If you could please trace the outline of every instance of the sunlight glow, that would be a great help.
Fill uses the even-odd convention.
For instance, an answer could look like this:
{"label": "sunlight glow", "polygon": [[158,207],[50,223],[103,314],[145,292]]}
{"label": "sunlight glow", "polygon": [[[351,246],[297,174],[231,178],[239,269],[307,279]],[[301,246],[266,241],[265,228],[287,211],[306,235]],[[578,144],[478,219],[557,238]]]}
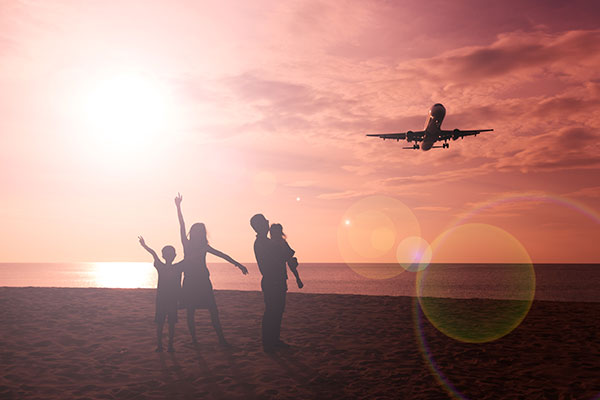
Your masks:
{"label": "sunlight glow", "polygon": [[97,81],[84,98],[83,107],[83,116],[86,127],[91,134],[93,143],[113,152],[129,151],[141,145],[155,140],[158,133],[165,131],[169,123],[170,111],[170,103],[167,89],[157,79],[140,73],[128,72],[113,75]]}
{"label": "sunlight glow", "polygon": [[262,196],[267,196],[271,195],[275,192],[277,185],[277,180],[274,174],[268,171],[261,171],[254,175],[253,182],[253,186],[256,193]]}

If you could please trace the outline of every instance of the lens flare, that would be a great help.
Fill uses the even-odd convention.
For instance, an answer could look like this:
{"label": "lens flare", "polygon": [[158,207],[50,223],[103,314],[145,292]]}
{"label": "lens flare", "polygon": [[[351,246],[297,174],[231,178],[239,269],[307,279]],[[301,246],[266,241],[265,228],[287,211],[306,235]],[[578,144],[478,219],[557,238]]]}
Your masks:
{"label": "lens flare", "polygon": [[[463,342],[480,343],[492,341],[506,335],[516,328],[525,317],[531,306],[535,292],[535,274],[530,257],[519,241],[507,232],[497,227],[485,224],[467,224],[450,229],[438,237],[432,244],[433,257],[430,266],[417,274],[417,294],[422,310],[430,322],[440,331],[450,337]],[[487,259],[498,260],[499,264],[476,264]],[[486,297],[476,302],[465,300],[475,297]],[[488,288],[485,294],[481,294],[481,288]],[[462,265],[454,265],[459,259]],[[464,262],[472,263],[465,267]]]}
{"label": "lens flare", "polygon": [[427,268],[432,258],[432,252],[429,243],[420,237],[410,236],[401,241],[396,251],[397,259],[401,266],[407,271],[416,272]]}
{"label": "lens flare", "polygon": [[432,356],[430,349],[427,342],[423,328],[423,312],[419,305],[419,301],[413,299],[413,317],[415,325],[415,335],[421,354],[427,365],[430,371],[438,383],[449,395],[452,399],[466,400],[466,398],[463,394],[459,392],[443,373]]}
{"label": "lens flare", "polygon": [[353,249],[362,257],[375,259],[384,255],[393,245],[395,240],[394,223],[387,215],[382,212],[373,210],[358,212],[352,217],[352,229],[347,230],[347,237]]}
{"label": "lens flare", "polygon": [[381,196],[371,196],[358,201],[349,208],[341,218],[338,228],[338,246],[343,259],[356,273],[372,279],[388,279],[401,273],[405,270],[398,264],[395,250],[400,242],[408,237],[420,235],[420,225],[411,210],[401,202],[393,198]]}
{"label": "lens flare", "polygon": [[[457,228],[488,211],[500,206],[518,203],[537,202],[559,206],[585,216],[596,224],[600,224],[600,213],[584,204],[571,199],[549,194],[533,194],[523,193],[493,199],[481,204],[459,217],[450,227]],[[415,302],[414,307],[415,333],[423,358],[431,372],[441,387],[445,389],[449,396],[454,399],[467,399],[465,394],[461,393],[437,363],[427,342],[423,324],[426,324],[425,319],[432,320],[427,315],[422,305],[423,299],[419,297]],[[527,292],[527,286],[531,287],[531,298],[535,289],[535,276],[533,272],[524,274],[522,269],[518,275],[525,276],[523,288],[519,292]],[[438,264],[433,264],[419,275],[421,279],[432,272],[428,270]],[[529,257],[514,257],[512,262],[524,261],[525,266]],[[440,254],[434,257],[434,262],[447,261],[442,259]],[[496,292],[487,297],[500,297]],[[524,317],[528,310],[522,309],[521,312]],[[452,291],[447,291],[446,295],[450,296]],[[440,247],[439,242],[432,245]],[[449,270],[453,265],[446,265]],[[593,398],[600,400],[600,395]],[[518,314],[514,315],[518,321]],[[453,259],[456,263],[461,261]],[[473,249],[477,245],[473,243]],[[513,319],[513,323],[518,322]]]}

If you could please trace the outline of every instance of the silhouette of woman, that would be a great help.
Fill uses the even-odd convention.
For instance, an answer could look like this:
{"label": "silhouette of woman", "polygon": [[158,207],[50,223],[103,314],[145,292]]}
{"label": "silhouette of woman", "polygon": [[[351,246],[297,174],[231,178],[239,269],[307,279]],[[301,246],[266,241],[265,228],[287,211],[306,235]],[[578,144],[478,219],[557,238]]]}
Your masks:
{"label": "silhouette of woman", "polygon": [[220,322],[209,271],[206,265],[206,253],[210,253],[227,261],[239,268],[244,275],[248,274],[247,268],[227,255],[211,247],[208,243],[206,229],[204,223],[196,223],[191,226],[188,238],[181,208],[182,197],[179,193],[175,199],[180,227],[180,232],[184,253],[184,277],[182,291],[181,308],[187,308],[187,324],[193,343],[197,343],[194,315],[195,309],[200,308],[209,309],[212,323],[221,345],[227,345]]}

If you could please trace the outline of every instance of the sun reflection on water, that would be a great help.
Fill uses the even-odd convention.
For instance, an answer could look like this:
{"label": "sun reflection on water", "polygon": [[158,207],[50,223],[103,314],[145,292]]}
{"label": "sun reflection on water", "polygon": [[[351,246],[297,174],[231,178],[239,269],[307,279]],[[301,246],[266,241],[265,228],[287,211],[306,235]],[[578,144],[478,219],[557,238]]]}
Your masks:
{"label": "sun reflection on water", "polygon": [[156,287],[156,273],[152,264],[145,262],[96,262],[92,265],[90,278],[94,285],[98,287],[123,288],[147,288]]}

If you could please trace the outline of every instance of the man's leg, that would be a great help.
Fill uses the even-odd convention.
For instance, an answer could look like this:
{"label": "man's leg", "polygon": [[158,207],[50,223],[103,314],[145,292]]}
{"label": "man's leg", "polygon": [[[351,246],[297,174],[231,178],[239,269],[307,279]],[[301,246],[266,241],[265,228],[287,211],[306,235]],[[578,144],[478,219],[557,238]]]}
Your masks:
{"label": "man's leg", "polygon": [[266,351],[272,350],[275,345],[275,339],[274,334],[276,327],[273,325],[277,318],[277,314],[275,305],[277,301],[274,301],[273,291],[268,288],[263,288],[263,294],[265,305],[265,310],[263,315],[262,324],[262,338],[263,346]]}
{"label": "man's leg", "polygon": [[274,297],[274,305],[273,336],[274,342],[279,345],[280,342],[280,334],[283,314],[285,309],[286,295],[287,291],[284,289],[280,289],[282,290],[278,290]]}

